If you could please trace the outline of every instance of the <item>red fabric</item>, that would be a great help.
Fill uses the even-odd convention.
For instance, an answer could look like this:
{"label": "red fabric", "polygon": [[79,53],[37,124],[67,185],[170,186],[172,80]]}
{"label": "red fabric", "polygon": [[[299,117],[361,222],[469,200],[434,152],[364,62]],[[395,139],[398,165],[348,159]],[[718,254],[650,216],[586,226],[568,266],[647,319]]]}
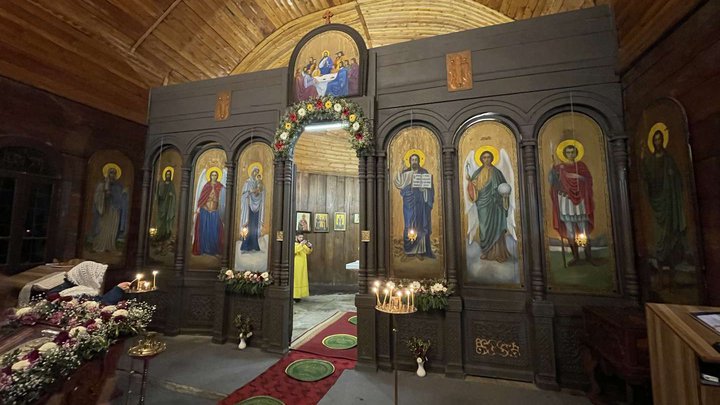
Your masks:
{"label": "red fabric", "polygon": [[321,342],[325,337],[336,334],[347,334],[357,336],[357,326],[348,321],[349,318],[357,314],[354,312],[347,312],[337,320],[325,328],[313,338],[295,350],[307,353],[316,354],[321,356],[346,359],[353,360],[357,360],[357,346],[350,349],[341,350],[331,349],[324,346]]}
{"label": "red fabric", "polygon": [[[584,162],[575,162],[571,163],[564,163],[555,165],[552,169],[558,173],[560,185],[554,184],[551,187],[551,197],[553,208],[553,227],[563,238],[567,238],[567,231],[565,226],[559,217],[559,209],[558,192],[563,191],[573,203],[577,205],[584,200],[589,222],[586,232],[589,234],[594,230],[594,217],[593,182],[591,173]],[[576,178],[581,175],[582,179]]]}
{"label": "red fabric", "polygon": [[[287,404],[302,405],[316,404],[323,398],[345,369],[354,367],[356,361],[336,358],[325,358],[316,355],[293,351],[249,383],[235,391],[218,403],[222,405],[233,405],[240,401],[259,395],[267,395],[281,400]],[[287,366],[298,359],[319,359],[329,361],[335,365],[335,372],[327,378],[314,382],[304,382],[296,380],[284,373]]]}

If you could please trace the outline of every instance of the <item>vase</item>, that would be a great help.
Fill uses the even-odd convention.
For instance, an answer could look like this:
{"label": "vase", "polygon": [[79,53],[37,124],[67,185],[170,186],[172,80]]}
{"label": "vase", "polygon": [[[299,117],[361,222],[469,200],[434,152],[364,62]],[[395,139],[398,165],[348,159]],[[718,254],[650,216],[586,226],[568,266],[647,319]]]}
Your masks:
{"label": "vase", "polygon": [[238,349],[241,350],[245,349],[247,346],[245,339],[245,337],[242,333],[239,337],[240,337],[240,340],[238,345]]}
{"label": "vase", "polygon": [[426,372],[424,368],[424,361],[423,359],[418,357],[416,360],[418,365],[418,368],[416,372],[417,376],[422,377],[426,376]]}

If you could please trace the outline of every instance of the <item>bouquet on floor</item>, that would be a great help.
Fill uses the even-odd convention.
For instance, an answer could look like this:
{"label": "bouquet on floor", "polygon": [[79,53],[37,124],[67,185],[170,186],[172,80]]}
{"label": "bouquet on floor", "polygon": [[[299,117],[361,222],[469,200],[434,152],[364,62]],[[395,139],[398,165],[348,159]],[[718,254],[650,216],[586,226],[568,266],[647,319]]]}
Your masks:
{"label": "bouquet on floor", "polygon": [[424,362],[428,361],[427,354],[431,346],[431,340],[425,340],[421,338],[415,336],[408,338],[405,342],[412,356],[416,359],[420,359]]}
{"label": "bouquet on floor", "polygon": [[265,289],[273,282],[268,272],[235,271],[228,269],[221,269],[217,279],[225,282],[227,290],[235,292],[242,295],[253,296],[264,296]]}

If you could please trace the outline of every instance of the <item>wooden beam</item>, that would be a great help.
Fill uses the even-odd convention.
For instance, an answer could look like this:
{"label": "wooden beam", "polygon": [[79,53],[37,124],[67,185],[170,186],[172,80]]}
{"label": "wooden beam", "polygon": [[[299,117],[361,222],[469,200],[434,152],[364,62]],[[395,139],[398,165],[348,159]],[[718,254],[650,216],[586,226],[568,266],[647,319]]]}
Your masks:
{"label": "wooden beam", "polygon": [[140,46],[144,41],[155,29],[173,10],[182,0],[175,0],[156,21],[152,25],[135,43],[130,49],[130,53],[134,53],[138,46]]}
{"label": "wooden beam", "polygon": [[355,0],[356,8],[366,39],[368,48],[372,48],[373,47],[372,43],[372,39],[366,22],[363,13],[357,0]]}

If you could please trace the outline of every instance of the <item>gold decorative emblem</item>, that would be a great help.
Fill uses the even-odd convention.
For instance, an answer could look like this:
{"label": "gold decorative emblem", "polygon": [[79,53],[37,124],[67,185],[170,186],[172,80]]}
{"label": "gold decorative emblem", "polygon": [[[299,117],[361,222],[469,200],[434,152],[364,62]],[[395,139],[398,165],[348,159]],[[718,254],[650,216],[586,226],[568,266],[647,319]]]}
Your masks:
{"label": "gold decorative emblem", "polygon": [[482,356],[493,356],[517,358],[521,357],[519,345],[515,342],[505,342],[501,340],[487,339],[478,337],[475,341],[475,352]]}
{"label": "gold decorative emblem", "polygon": [[220,121],[228,119],[230,115],[231,93],[230,91],[223,91],[218,93],[216,101],[215,112],[214,117],[216,121]]}
{"label": "gold decorative emblem", "polygon": [[370,238],[371,238],[370,230],[362,230],[361,233],[361,241],[364,242],[370,242]]}
{"label": "gold decorative emblem", "polygon": [[284,235],[283,231],[277,231],[276,234],[276,241],[282,242],[283,240],[284,242]]}
{"label": "gold decorative emblem", "polygon": [[128,351],[128,355],[135,357],[149,357],[154,356],[166,350],[166,344],[158,339],[158,336],[156,332],[147,332],[144,337],[140,338],[138,344],[132,347]]}
{"label": "gold decorative emblem", "polygon": [[472,63],[470,50],[448,54],[446,56],[447,84],[448,91],[459,91],[472,89],[473,85]]}

